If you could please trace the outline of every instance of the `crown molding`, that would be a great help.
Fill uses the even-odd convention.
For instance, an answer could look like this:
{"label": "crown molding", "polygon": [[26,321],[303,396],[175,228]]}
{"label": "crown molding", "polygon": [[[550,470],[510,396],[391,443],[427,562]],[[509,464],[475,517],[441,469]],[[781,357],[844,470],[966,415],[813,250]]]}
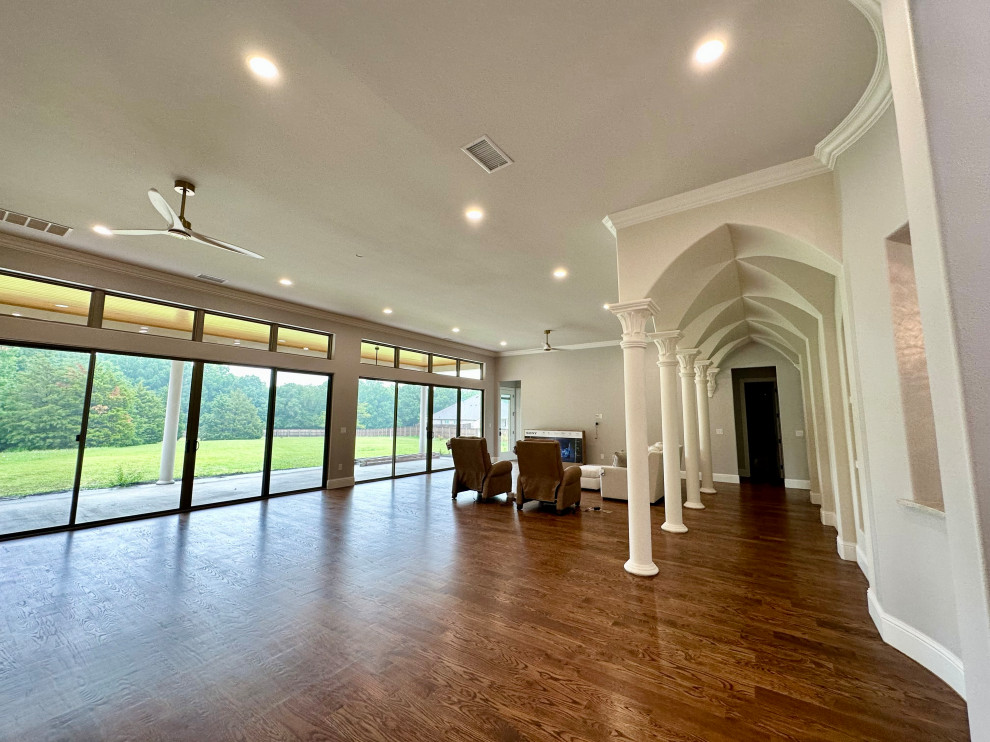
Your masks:
{"label": "crown molding", "polygon": [[[602,341],[578,344],[554,346],[554,351],[562,350],[567,351],[583,350],[607,347],[619,347],[621,340],[610,340],[608,341]],[[498,352],[497,357],[506,357],[539,354],[547,352],[542,347],[539,348]]]}
{"label": "crown molding", "polygon": [[[55,262],[69,263],[106,272],[132,277],[250,304],[255,306],[293,313],[331,324],[345,325],[374,332],[385,332],[392,336],[406,338],[414,342],[430,341],[439,343],[455,351],[494,357],[496,353],[489,349],[465,344],[420,332],[416,332],[333,312],[308,305],[290,302],[231,287],[210,284],[206,282],[153,268],[149,268],[108,257],[85,252],[75,248],[59,246],[0,231],[0,248],[36,255]],[[118,291],[109,280],[106,285],[85,284],[74,281],[89,288]],[[38,277],[52,278],[72,283],[72,280],[55,275],[44,276],[36,273]],[[167,297],[149,295],[141,298],[168,302]],[[270,321],[261,312],[255,319]],[[0,267],[6,267],[0,255]]]}
{"label": "crown molding", "polygon": [[612,214],[606,217],[616,230],[723,201],[829,172],[829,168],[814,157],[809,156],[730,179],[697,189]]}
{"label": "crown molding", "polygon": [[817,145],[814,151],[815,158],[828,168],[833,169],[839,156],[863,136],[887,110],[892,102],[892,95],[880,4],[878,0],[849,0],[867,19],[875,36],[877,47],[877,57],[873,75],[865,91],[853,109],[838,126]]}
{"label": "crown molding", "polygon": [[615,226],[612,222],[609,216],[605,216],[602,220],[602,222],[612,235],[613,237],[617,237],[617,231]]}

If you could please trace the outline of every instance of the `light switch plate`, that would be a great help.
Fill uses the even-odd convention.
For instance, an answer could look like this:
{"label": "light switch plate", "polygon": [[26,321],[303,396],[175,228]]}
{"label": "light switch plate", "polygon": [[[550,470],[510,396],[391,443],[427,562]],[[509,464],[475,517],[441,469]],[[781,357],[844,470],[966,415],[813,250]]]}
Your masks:
{"label": "light switch plate", "polygon": [[723,433],[723,429],[719,428],[717,428],[715,432],[717,433],[715,434],[722,435]]}

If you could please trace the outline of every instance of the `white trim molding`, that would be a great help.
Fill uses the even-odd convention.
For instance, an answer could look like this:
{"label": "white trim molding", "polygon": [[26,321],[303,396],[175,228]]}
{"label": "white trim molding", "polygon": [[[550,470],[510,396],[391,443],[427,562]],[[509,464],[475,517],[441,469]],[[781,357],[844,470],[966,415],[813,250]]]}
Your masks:
{"label": "white trim molding", "polygon": [[343,477],[341,478],[332,478],[327,480],[327,489],[340,489],[350,487],[354,485],[355,481],[354,477]]}
{"label": "white trim molding", "polygon": [[612,228],[616,230],[670,215],[723,201],[829,172],[830,168],[814,157],[807,157],[749,173],[717,183],[621,211],[607,216]]}
{"label": "white trim molding", "polygon": [[881,11],[879,0],[849,0],[865,16],[873,31],[877,45],[877,55],[874,72],[867,88],[853,109],[838,126],[823,139],[815,148],[814,155],[816,159],[829,169],[833,169],[839,155],[850,147],[864,135],[888,109],[892,102],[892,96]]}
{"label": "white trim molding", "polygon": [[784,483],[785,488],[799,489],[806,490],[810,490],[811,485],[810,480],[798,479],[789,479],[785,478]]}
{"label": "white trim molding", "polygon": [[930,637],[885,611],[871,586],[867,591],[868,608],[872,619],[884,641],[923,666],[944,681],[965,700],[966,694],[964,666],[960,658]]}
{"label": "white trim molding", "polygon": [[738,474],[725,474],[713,473],[713,481],[718,482],[725,483],[740,484],[740,478]]}
{"label": "white trim molding", "polygon": [[859,567],[871,585],[873,581],[872,570],[871,568],[865,552],[861,547],[860,543],[857,543],[856,548],[856,560]]}
{"label": "white trim molding", "polygon": [[836,526],[836,515],[834,511],[827,511],[823,509],[820,512],[821,521],[823,525],[834,527]]}
{"label": "white trim molding", "polygon": [[822,505],[822,495],[818,492],[810,491],[809,498],[810,496],[810,502],[815,505]]}
{"label": "white trim molding", "polygon": [[855,542],[847,542],[842,540],[840,535],[837,534],[836,538],[837,548],[837,552],[842,559],[846,561],[857,561],[856,544]]}

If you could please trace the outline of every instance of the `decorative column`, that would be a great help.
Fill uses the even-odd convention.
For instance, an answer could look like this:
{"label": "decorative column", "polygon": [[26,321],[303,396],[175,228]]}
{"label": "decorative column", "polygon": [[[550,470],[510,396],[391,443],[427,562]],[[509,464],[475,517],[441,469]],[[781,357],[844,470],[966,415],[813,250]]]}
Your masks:
{"label": "decorative column", "polygon": [[696,402],[694,361],[700,350],[696,348],[677,350],[677,357],[680,368],[684,441],[684,460],[686,476],[686,500],[684,507],[695,509],[704,509],[701,499],[699,486],[700,472],[698,461],[699,444],[697,406]]}
{"label": "decorative column", "polygon": [[714,486],[712,456],[707,372],[713,361],[709,360],[697,360],[695,364],[696,380],[695,378],[699,437],[699,453],[701,476],[701,493],[710,494],[717,494]]}
{"label": "decorative column", "polygon": [[648,453],[644,364],[648,339],[646,333],[647,322],[655,316],[659,309],[652,300],[643,299],[612,304],[609,309],[621,322],[623,331],[621,345],[623,352],[628,495],[629,559],[624,566],[625,570],[635,575],[650,576],[657,574],[659,570],[652,560],[650,489],[648,474]]}
{"label": "decorative column", "polygon": [[651,333],[650,337],[657,346],[659,353],[658,365],[660,370],[661,413],[663,456],[664,503],[666,519],[662,526],[663,530],[673,533],[683,533],[689,531],[683,522],[681,488],[679,446],[679,430],[677,384],[677,370],[678,362],[675,354],[676,342],[682,336],[678,330]]}
{"label": "decorative column", "polygon": [[712,398],[717,387],[716,377],[720,371],[720,368],[716,366],[710,366],[707,371],[707,397]]}
{"label": "decorative column", "polygon": [[181,403],[181,396],[184,366],[184,361],[174,360],[171,363],[167,393],[159,479],[156,484],[165,485],[174,483],[174,470],[176,446]]}

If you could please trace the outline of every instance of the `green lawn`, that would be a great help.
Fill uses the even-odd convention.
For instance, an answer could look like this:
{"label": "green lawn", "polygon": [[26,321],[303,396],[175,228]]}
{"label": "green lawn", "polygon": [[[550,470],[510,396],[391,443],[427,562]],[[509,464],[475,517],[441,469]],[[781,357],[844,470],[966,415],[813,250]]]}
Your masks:
{"label": "green lawn", "polygon": [[[78,450],[73,449],[0,453],[0,497],[17,497],[71,489]],[[85,453],[81,487],[89,489],[153,482],[158,479],[161,443],[118,448],[90,448]],[[197,456],[196,476],[216,476],[260,471],[263,457],[264,439],[229,441],[202,441]],[[323,439],[319,437],[275,438],[274,443],[272,468],[276,470],[320,466],[323,458]],[[391,455],[391,437],[358,437],[355,458],[365,458]],[[418,453],[418,438],[410,436],[397,438],[398,454]],[[185,440],[180,440],[177,446],[175,476],[181,475]]]}

